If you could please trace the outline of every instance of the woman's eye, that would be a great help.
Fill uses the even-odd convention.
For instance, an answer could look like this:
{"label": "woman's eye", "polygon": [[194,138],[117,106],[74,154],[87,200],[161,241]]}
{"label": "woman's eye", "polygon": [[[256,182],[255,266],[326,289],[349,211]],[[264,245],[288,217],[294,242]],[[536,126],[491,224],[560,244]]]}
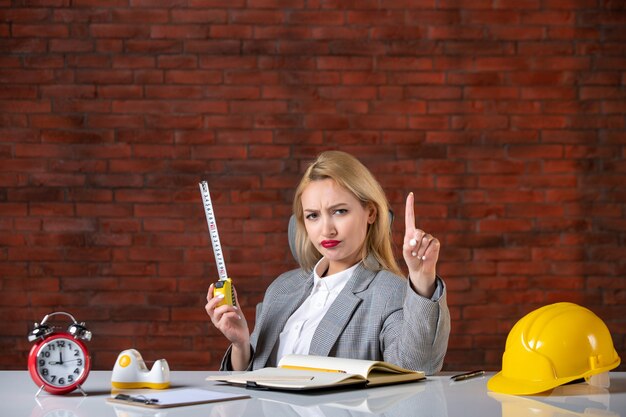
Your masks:
{"label": "woman's eye", "polygon": [[337,214],[341,215],[346,213],[349,211],[346,209],[338,209],[333,212],[336,214]]}
{"label": "woman's eye", "polygon": [[304,217],[308,220],[315,220],[317,218],[317,214],[313,213],[311,213],[307,215]]}

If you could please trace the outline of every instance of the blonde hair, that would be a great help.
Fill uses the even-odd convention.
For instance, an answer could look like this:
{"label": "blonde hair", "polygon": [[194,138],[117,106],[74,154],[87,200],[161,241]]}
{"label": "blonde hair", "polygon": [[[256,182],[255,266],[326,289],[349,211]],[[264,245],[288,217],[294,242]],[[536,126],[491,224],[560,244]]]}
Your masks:
{"label": "blonde hair", "polygon": [[[322,255],[318,251],[308,237],[304,223],[304,216],[301,197],[305,189],[311,182],[326,179],[331,179],[354,195],[365,207],[371,204],[376,209],[376,217],[374,221],[368,228],[364,244],[361,253],[361,258],[365,267],[371,270],[385,269],[401,276],[403,275],[393,255],[391,239],[391,220],[389,214],[389,204],[382,188],[369,170],[359,161],[349,154],[339,151],[327,151],[322,153],[309,166],[303,176],[296,190],[293,202],[293,213],[296,219],[295,249],[300,266],[307,271],[311,271]],[[369,259],[370,255],[378,262],[376,263]]]}

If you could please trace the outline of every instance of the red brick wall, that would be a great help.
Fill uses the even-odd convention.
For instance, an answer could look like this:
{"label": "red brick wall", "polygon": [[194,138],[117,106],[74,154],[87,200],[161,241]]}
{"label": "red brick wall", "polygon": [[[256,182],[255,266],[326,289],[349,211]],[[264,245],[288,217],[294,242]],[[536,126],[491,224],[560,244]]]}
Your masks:
{"label": "red brick wall", "polygon": [[[217,275],[197,184],[205,178],[210,184],[229,271],[237,284],[246,315],[252,326],[255,304],[275,275],[294,266],[287,247],[286,229],[292,191],[306,163],[323,149],[340,148],[360,157],[380,179],[400,220],[406,193],[416,191],[418,223],[443,242],[439,271],[447,284],[453,323],[446,369],[499,368],[507,332],[516,320],[538,306],[567,299],[589,307],[607,322],[621,357],[626,356],[626,235],[625,206],[626,14],[621,1],[601,0],[386,0],[382,1],[284,0],[0,0],[0,348],[0,368],[24,369],[29,346],[25,336],[31,325],[52,310],[67,310],[92,327],[95,369],[110,369],[119,350],[136,346],[148,361],[166,357],[174,369],[215,369],[227,343],[209,324],[204,311],[206,288]],[[402,238],[402,220],[393,225],[396,242]]]}

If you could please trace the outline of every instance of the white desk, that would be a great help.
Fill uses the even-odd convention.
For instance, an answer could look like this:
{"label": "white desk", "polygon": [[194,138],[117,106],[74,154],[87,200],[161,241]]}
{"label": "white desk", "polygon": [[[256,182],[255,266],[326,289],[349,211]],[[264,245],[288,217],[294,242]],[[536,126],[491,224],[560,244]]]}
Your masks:
{"label": "white desk", "polygon": [[570,385],[558,388],[548,395],[527,397],[499,395],[487,391],[486,383],[490,375],[461,382],[451,382],[447,376],[430,377],[423,382],[351,391],[334,391],[321,394],[298,394],[249,390],[206,382],[203,378],[215,372],[172,372],[172,388],[199,387],[225,392],[247,393],[251,399],[157,410],[108,404],[105,399],[110,396],[110,371],[93,371],[83,387],[89,395],[84,398],[78,391],[65,396],[53,396],[43,392],[35,399],[37,388],[26,371],[0,371],[0,417],[154,417],[247,417],[348,416],[382,415],[387,416],[442,416],[485,417],[498,416],[511,417],[524,416],[545,417],[549,416],[568,417],[603,417],[626,416],[626,372],[611,373],[611,388],[607,390],[591,387],[585,384]]}

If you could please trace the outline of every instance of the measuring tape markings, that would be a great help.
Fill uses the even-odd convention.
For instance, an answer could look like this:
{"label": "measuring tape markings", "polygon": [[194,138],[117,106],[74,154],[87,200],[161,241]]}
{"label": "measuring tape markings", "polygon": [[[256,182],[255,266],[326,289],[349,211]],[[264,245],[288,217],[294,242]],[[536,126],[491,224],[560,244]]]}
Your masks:
{"label": "measuring tape markings", "polygon": [[228,275],[227,273],[218,231],[215,217],[209,191],[208,184],[206,181],[202,181],[199,185],[201,192],[206,217],[212,244],[220,281],[224,281],[228,279]]}

